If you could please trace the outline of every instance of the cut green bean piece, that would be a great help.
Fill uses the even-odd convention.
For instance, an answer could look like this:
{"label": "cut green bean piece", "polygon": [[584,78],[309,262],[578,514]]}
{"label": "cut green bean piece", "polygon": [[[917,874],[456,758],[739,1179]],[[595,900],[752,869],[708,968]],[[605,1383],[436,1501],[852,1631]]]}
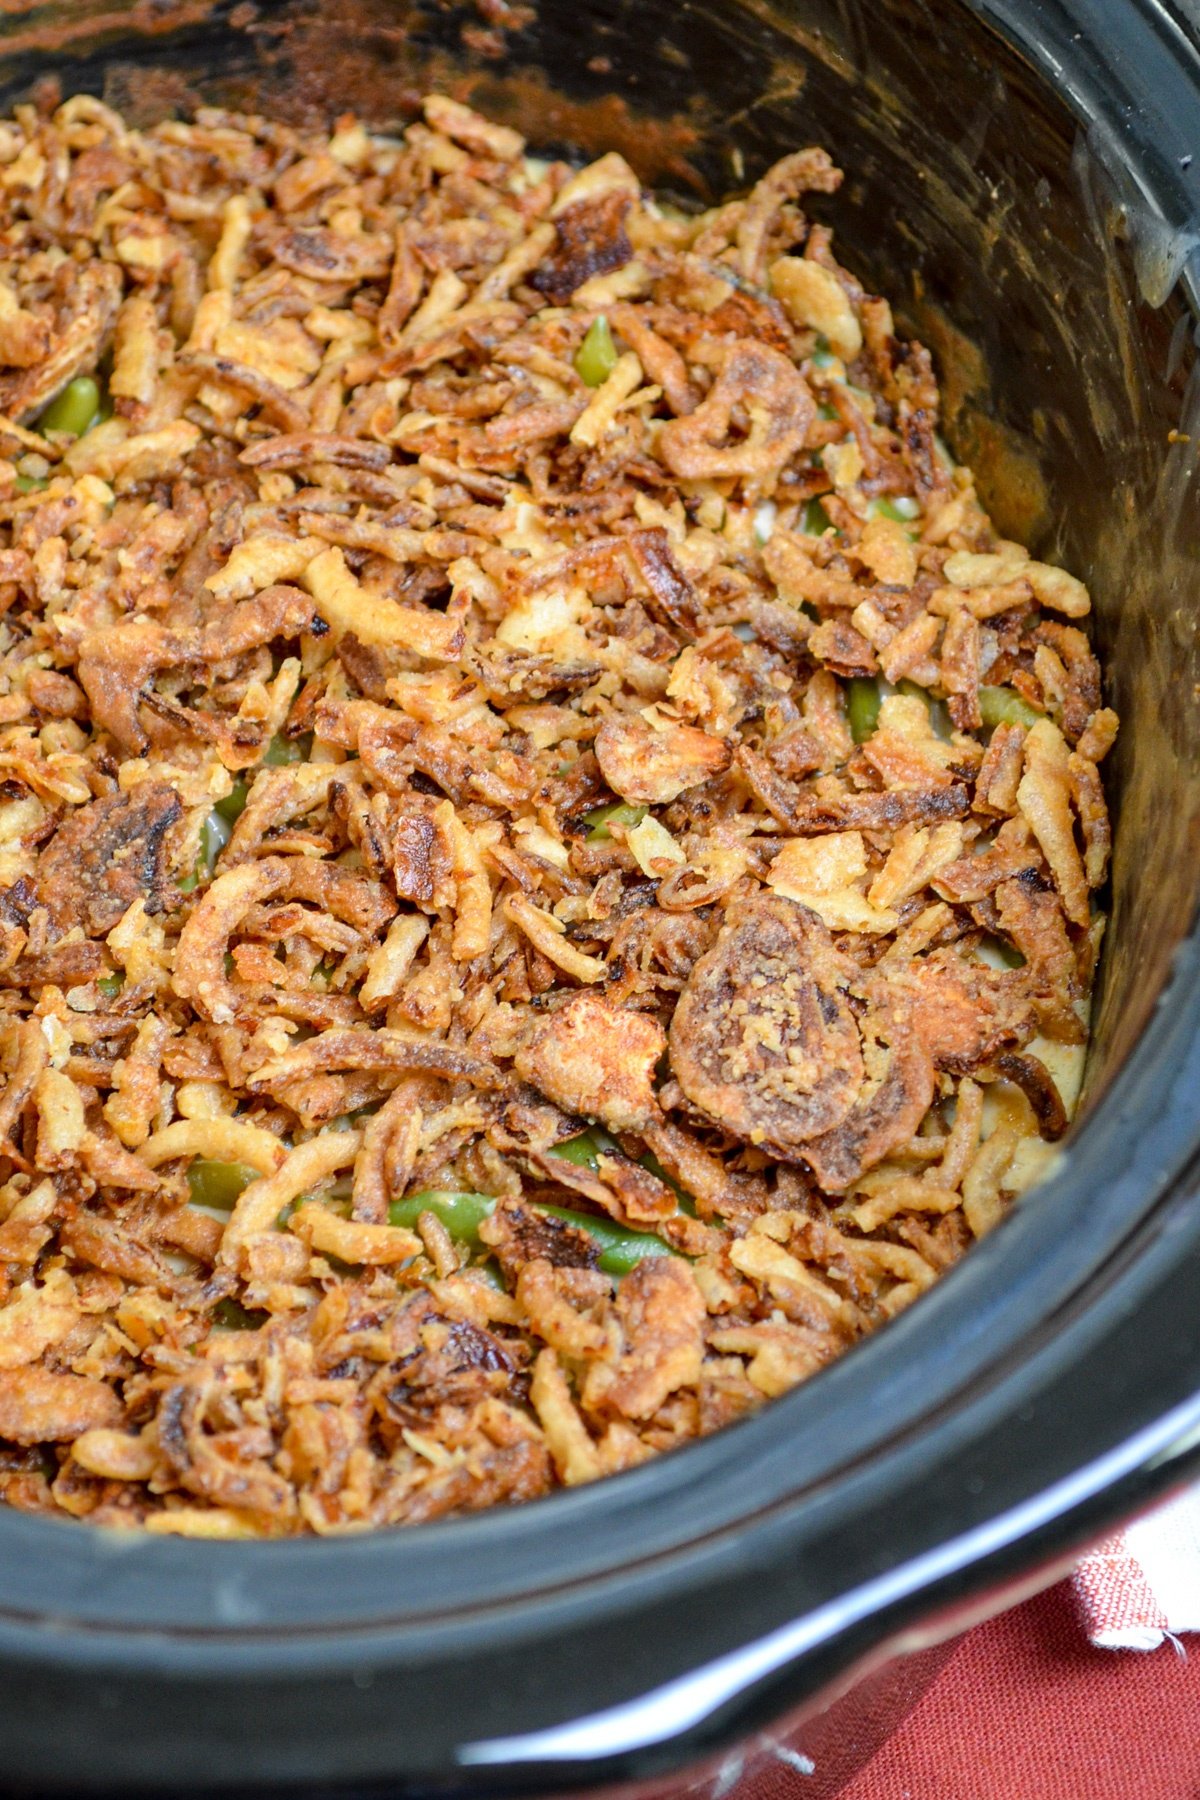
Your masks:
{"label": "cut green bean piece", "polygon": [[847,699],[847,712],[851,733],[855,743],[860,744],[868,740],[876,730],[882,698],[878,682],[872,678],[853,678],[848,682]]}
{"label": "cut green bean piece", "polygon": [[1006,939],[990,936],[985,938],[981,949],[989,953],[986,960],[998,962],[1007,968],[1016,969],[1026,966],[1026,958],[1018,948]]}
{"label": "cut green bean piece", "polygon": [[600,1249],[598,1265],[603,1272],[613,1275],[629,1273],[643,1258],[672,1254],[668,1245],[656,1234],[635,1232],[612,1221],[550,1205],[540,1204],[537,1209],[587,1233]]}
{"label": "cut green bean piece", "polygon": [[266,1311],[248,1310],[233,1298],[225,1298],[217,1303],[213,1311],[212,1318],[215,1326],[231,1330],[257,1330],[268,1321],[269,1315]]}
{"label": "cut green bean piece", "polygon": [[121,993],[125,979],[123,973],[110,973],[98,978],[96,984],[98,991],[108,999],[114,999]]}
{"label": "cut green bean piece", "polygon": [[237,821],[245,807],[248,795],[248,782],[239,778],[235,780],[231,793],[215,804],[213,811],[231,825]]}
{"label": "cut green bean piece", "polygon": [[38,422],[40,429],[68,433],[78,438],[86,433],[96,421],[101,406],[101,392],[98,384],[92,377],[83,376],[73,379],[43,411]]}
{"label": "cut green bean piece", "polygon": [[577,372],[586,385],[592,388],[600,387],[616,366],[618,354],[606,316],[602,314],[596,317],[584,337],[575,356],[574,365]]}
{"label": "cut green bean piece", "polygon": [[231,1209],[244,1189],[260,1178],[259,1171],[248,1165],[202,1158],[192,1161],[187,1174],[191,1202],[221,1210]]}
{"label": "cut green bean piece", "polygon": [[288,739],[279,733],[272,737],[262,758],[262,765],[270,767],[283,766],[303,762],[307,760],[311,750],[311,736],[306,734],[294,739]]}
{"label": "cut green bean piece", "polygon": [[598,1172],[600,1155],[616,1151],[618,1147],[613,1139],[599,1127],[593,1127],[552,1147],[552,1153],[580,1167],[585,1167],[594,1172]]}
{"label": "cut green bean piece", "polygon": [[825,531],[833,529],[833,523],[820,499],[812,499],[806,503],[802,519],[802,530],[809,536],[821,536]]}
{"label": "cut green bean piece", "polygon": [[1013,688],[984,686],[979,689],[979,708],[984,726],[993,729],[1002,724],[1012,724],[1031,727],[1043,716],[1028,705]]}
{"label": "cut green bean piece", "polygon": [[[422,1212],[429,1212],[438,1218],[455,1240],[475,1250],[481,1248],[478,1232],[483,1221],[492,1214],[498,1202],[492,1196],[430,1189],[391,1204],[388,1217],[392,1225],[414,1229]],[[535,1208],[587,1233],[598,1244],[600,1270],[617,1276],[627,1272],[646,1256],[673,1254],[666,1243],[655,1234],[635,1232],[612,1221],[558,1207],[539,1203]]]}
{"label": "cut green bean piece", "polygon": [[217,860],[232,834],[232,826],[218,810],[214,807],[206,817],[201,826],[195,863],[191,872],[180,880],[179,886],[181,893],[191,893],[203,882],[212,878]]}
{"label": "cut green bean piece", "polygon": [[48,478],[18,475],[15,480],[15,486],[18,492],[25,494],[45,490],[49,485]]}
{"label": "cut green bean piece", "polygon": [[906,496],[884,496],[872,500],[868,506],[868,517],[872,518],[881,516],[907,525],[920,516],[920,506],[914,497]]}
{"label": "cut green bean piece", "polygon": [[427,1212],[438,1218],[452,1238],[473,1248],[479,1248],[478,1228],[493,1212],[497,1203],[495,1197],[475,1193],[444,1190],[427,1190],[392,1203],[389,1209],[389,1221],[394,1226],[415,1229],[420,1215]]}
{"label": "cut green bean piece", "polygon": [[217,860],[228,842],[232,832],[232,825],[214,808],[206,817],[201,828],[199,851],[199,860],[205,875],[211,877]]}
{"label": "cut green bean piece", "polygon": [[640,824],[645,817],[648,810],[647,806],[615,803],[592,810],[583,817],[588,827],[586,842],[601,842],[611,840],[610,824],[616,823],[631,829]]}

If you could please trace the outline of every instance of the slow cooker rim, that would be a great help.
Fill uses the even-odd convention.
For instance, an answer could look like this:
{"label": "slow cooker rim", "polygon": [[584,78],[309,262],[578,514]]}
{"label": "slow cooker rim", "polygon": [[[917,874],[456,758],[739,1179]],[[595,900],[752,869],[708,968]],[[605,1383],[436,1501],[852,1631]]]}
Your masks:
{"label": "slow cooker rim", "polygon": [[[1161,1196],[1197,1146],[1198,1120],[1180,1093],[1180,1076],[1200,1054],[1200,1027],[1188,1032],[1185,1021],[1200,1002],[1200,941],[1193,926],[1142,1036],[1069,1151],[1067,1168],[917,1308],[815,1380],[739,1426],[591,1489],[556,1495],[526,1508],[355,1539],[219,1546],[182,1541],[113,1540],[115,1534],[0,1511],[0,1552],[8,1558],[7,1593],[0,1607],[4,1627],[40,1634],[42,1619],[81,1624],[71,1608],[102,1593],[106,1607],[127,1573],[132,1587],[163,1589],[144,1615],[148,1630],[188,1630],[190,1626],[156,1610],[162,1598],[178,1598],[177,1580],[195,1569],[217,1588],[226,1577],[240,1582],[277,1568],[281,1586],[302,1574],[306,1585],[354,1554],[397,1577],[419,1563],[506,1560],[518,1538],[570,1534],[704,1483],[719,1465],[747,1466],[769,1438],[788,1438],[805,1415],[832,1412],[844,1394],[868,1393],[887,1365],[926,1353],[947,1323],[966,1318],[990,1281],[993,1265],[1009,1263],[1019,1232],[1032,1253],[1052,1234],[1082,1182],[1124,1158],[1127,1178],[1157,1177],[1130,1229]],[[1138,185],[1174,227],[1199,218],[1197,173],[1172,146],[1184,143],[1163,99],[1172,88],[1164,73],[1195,82],[1184,70],[1184,44],[1161,33],[1165,11],[1151,0],[1132,0],[1118,23],[1125,37],[1119,71],[1107,70],[1115,90],[1099,108],[1097,64],[1090,43],[1072,42],[1080,18],[1113,33],[1102,0],[1048,0],[1032,23],[1013,0],[963,0],[1051,78],[1052,57],[1062,68],[1052,86],[1086,123],[1090,106],[1116,131],[1135,117],[1163,122],[1135,169]],[[1152,1127],[1136,1144],[1122,1143],[1123,1122],[1156,1091],[1163,1100]],[[1200,284],[1200,260],[1192,259],[1186,272],[1193,303]],[[1113,1254],[1122,1238],[1111,1220],[1101,1255]],[[1011,1311],[1012,1342],[1027,1330],[1028,1318]],[[1031,1291],[1041,1307],[1048,1278],[1044,1265]],[[1064,1304],[1080,1284],[1057,1290],[1053,1304]],[[490,1604],[486,1591],[471,1604]]]}

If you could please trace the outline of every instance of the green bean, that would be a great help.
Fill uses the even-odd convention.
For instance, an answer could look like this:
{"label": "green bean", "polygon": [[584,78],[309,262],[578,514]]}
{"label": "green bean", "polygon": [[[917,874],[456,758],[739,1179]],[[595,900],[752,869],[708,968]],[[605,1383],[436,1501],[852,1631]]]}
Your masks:
{"label": "green bean", "polygon": [[593,389],[601,386],[616,366],[618,355],[606,316],[601,314],[594,319],[576,353],[574,364],[576,371],[587,386]]}
{"label": "green bean", "polygon": [[605,1273],[619,1275],[627,1273],[646,1257],[672,1254],[667,1244],[655,1234],[635,1232],[610,1220],[554,1206],[539,1203],[537,1209],[587,1233],[600,1249],[598,1266]]}
{"label": "green bean", "polygon": [[497,1203],[495,1197],[469,1192],[457,1192],[449,1190],[426,1190],[392,1203],[388,1210],[391,1225],[414,1229],[422,1212],[429,1212],[439,1219],[453,1239],[474,1248],[479,1248],[478,1230],[481,1224],[494,1210]]}
{"label": "green bean", "polygon": [[612,1138],[599,1127],[593,1127],[552,1147],[552,1153],[577,1166],[587,1168],[594,1173],[599,1170],[599,1156],[616,1150],[617,1146]]}
{"label": "green bean", "polygon": [[205,875],[211,877],[217,860],[228,842],[232,832],[232,825],[214,808],[206,817],[201,828],[199,850],[200,861]]}
{"label": "green bean", "polygon": [[921,508],[915,498],[908,496],[886,496],[873,499],[868,506],[868,517],[882,516],[897,522],[909,523],[920,516]]}
{"label": "green bean", "polygon": [[233,1298],[225,1298],[217,1303],[212,1314],[213,1323],[216,1327],[232,1330],[257,1330],[268,1321],[269,1315],[266,1311],[248,1310]]}
{"label": "green bean", "polygon": [[276,734],[270,741],[261,761],[263,766],[272,767],[288,765],[306,761],[311,751],[311,736],[306,734],[294,739],[285,738],[282,734]]}
{"label": "green bean", "polygon": [[[428,1211],[438,1218],[455,1240],[477,1250],[480,1246],[479,1228],[498,1203],[492,1196],[431,1189],[391,1204],[388,1218],[393,1225],[414,1229],[421,1214]],[[615,1276],[626,1273],[645,1257],[672,1253],[666,1243],[654,1234],[635,1232],[610,1220],[540,1203],[535,1208],[587,1233],[599,1247],[599,1269]]]}
{"label": "green bean", "polygon": [[247,1165],[200,1158],[191,1163],[187,1174],[191,1203],[212,1207],[219,1210],[230,1210],[244,1189],[260,1178],[259,1171]]}
{"label": "green bean", "polygon": [[1027,959],[1016,946],[1003,938],[989,936],[984,941],[984,948],[991,952],[992,956],[1007,968],[1014,969],[1024,967]]}
{"label": "green bean", "polygon": [[101,402],[100,386],[90,375],[74,378],[44,409],[38,421],[39,429],[69,433],[78,438],[85,434],[97,420]]}
{"label": "green bean", "polygon": [[204,881],[211,879],[218,859],[232,834],[232,825],[215,806],[206,816],[201,826],[196,859],[192,871],[180,880],[179,887],[182,893],[191,893]]}
{"label": "green bean", "polygon": [[811,536],[821,536],[825,531],[833,529],[832,521],[820,499],[811,499],[806,504],[802,518],[801,527],[804,533]]}
{"label": "green bean", "polygon": [[215,804],[213,811],[231,825],[237,821],[245,807],[249,791],[247,781],[238,777],[234,782],[231,793]]}
{"label": "green bean", "polygon": [[583,817],[588,828],[585,841],[594,843],[611,840],[610,824],[616,823],[632,829],[642,822],[648,810],[647,806],[616,803],[594,809]]}
{"label": "green bean", "polygon": [[853,678],[848,682],[847,699],[847,712],[851,733],[855,743],[861,744],[869,739],[875,731],[878,720],[882,698],[878,682],[870,678]]}
{"label": "green bean", "polygon": [[47,477],[37,477],[22,475],[17,475],[15,482],[15,486],[18,492],[25,494],[46,489],[49,484]]}
{"label": "green bean", "polygon": [[979,708],[984,726],[993,729],[1002,724],[1013,724],[1030,727],[1037,723],[1042,715],[1027,704],[1015,690],[1009,687],[998,687],[984,686],[979,689]]}
{"label": "green bean", "polygon": [[108,999],[114,999],[121,993],[125,979],[124,973],[114,972],[98,978],[96,984],[98,991]]}

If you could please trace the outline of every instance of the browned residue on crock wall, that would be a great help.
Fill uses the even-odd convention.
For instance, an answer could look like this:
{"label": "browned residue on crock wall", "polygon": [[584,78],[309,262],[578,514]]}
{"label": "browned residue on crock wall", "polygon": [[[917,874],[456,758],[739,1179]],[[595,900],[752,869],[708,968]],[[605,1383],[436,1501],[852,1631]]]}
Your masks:
{"label": "browned residue on crock wall", "polygon": [[[25,28],[9,25],[0,28],[0,47],[6,55],[59,52],[85,40],[88,46],[112,33],[127,38],[131,36],[162,37],[186,27],[204,23],[215,11],[211,0],[173,0],[165,6],[152,0],[136,0],[130,5],[80,5],[37,10]],[[0,0],[0,17],[16,18],[32,9],[16,0]]]}
{"label": "browned residue on crock wall", "polygon": [[458,75],[455,92],[489,114],[519,129],[533,143],[567,143],[598,155],[607,150],[618,150],[647,183],[674,182],[700,191],[704,185],[688,154],[701,147],[706,122],[699,97],[694,116],[652,117],[632,109],[623,96],[609,93],[591,101],[574,101],[554,89],[544,70],[528,69],[503,77],[489,73]]}
{"label": "browned residue on crock wall", "polygon": [[[479,106],[522,131],[533,146],[568,144],[590,154],[613,148],[623,153],[644,180],[699,190],[703,184],[691,159],[713,121],[699,96],[688,113],[661,117],[634,108],[623,95],[607,92],[587,101],[564,96],[544,69],[532,65],[503,73],[477,51],[479,32],[464,26],[462,48],[454,51],[430,44],[428,12],[406,0],[328,0],[320,6],[300,4],[283,16],[262,14],[249,2],[225,20],[252,38],[253,69],[230,68],[228,74],[194,88],[183,73],[117,58],[106,68],[104,97],[138,124],[206,102],[237,106],[313,127],[349,110],[377,129],[395,127],[415,116],[423,93],[440,91]],[[51,53],[91,44],[106,32],[154,37],[202,23],[214,13],[211,0],[177,0],[167,9],[142,2],[126,10],[79,9],[2,35],[5,51]],[[0,0],[0,16],[13,2]]]}
{"label": "browned residue on crock wall", "polygon": [[453,53],[421,42],[426,19],[419,6],[395,5],[395,0],[335,0],[316,13],[298,10],[291,17],[250,27],[257,36],[274,40],[266,52],[257,107],[326,119],[333,111],[351,109],[372,125],[384,127],[414,115],[424,92],[439,91],[482,108],[491,116],[520,130],[533,146],[568,144],[597,155],[608,149],[620,150],[648,183],[668,181],[696,187],[700,181],[689,159],[701,142],[704,122],[698,100],[696,116],[663,118],[635,111],[621,95],[609,93],[587,101],[564,96],[543,69],[531,66],[499,72],[465,51]]}
{"label": "browned residue on crock wall", "polygon": [[944,428],[957,456],[974,469],[979,494],[1002,531],[1018,541],[1036,541],[1049,522],[1050,500],[1044,477],[1030,443],[996,417],[986,361],[979,349],[922,290],[919,280],[913,281],[917,292],[907,308],[912,317],[903,321],[932,350],[941,380]]}

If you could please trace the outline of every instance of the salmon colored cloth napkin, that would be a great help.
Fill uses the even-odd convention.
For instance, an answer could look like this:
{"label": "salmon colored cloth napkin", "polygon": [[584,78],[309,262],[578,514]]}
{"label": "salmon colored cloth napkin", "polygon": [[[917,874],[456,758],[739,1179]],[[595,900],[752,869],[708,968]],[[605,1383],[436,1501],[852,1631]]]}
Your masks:
{"label": "salmon colored cloth napkin", "polygon": [[[1200,1631],[1200,1491],[1197,1486],[1128,1525],[1084,1556],[1071,1579],[964,1635],[942,1672],[895,1733],[838,1795],[837,1800],[1200,1800],[1200,1641],[1181,1635]],[[816,1772],[806,1757],[761,1767],[732,1800],[802,1800]]]}
{"label": "salmon colored cloth napkin", "polygon": [[[1081,1631],[1075,1583],[1065,1583],[964,1635],[938,1679],[889,1741],[842,1791],[839,1800],[1196,1800],[1200,1793],[1200,1647],[1190,1655],[1166,1640],[1140,1655],[1095,1648]],[[754,1800],[803,1800],[805,1779],[782,1770],[755,1787]]]}

